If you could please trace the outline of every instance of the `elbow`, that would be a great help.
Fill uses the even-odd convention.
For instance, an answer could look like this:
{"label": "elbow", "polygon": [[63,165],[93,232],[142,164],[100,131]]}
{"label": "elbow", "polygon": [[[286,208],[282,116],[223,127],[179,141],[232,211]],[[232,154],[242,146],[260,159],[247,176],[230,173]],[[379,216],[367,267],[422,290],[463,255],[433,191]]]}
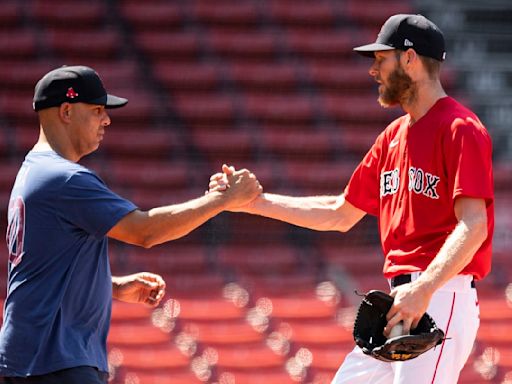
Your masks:
{"label": "elbow", "polygon": [[151,231],[137,231],[132,234],[129,238],[122,239],[122,241],[141,247],[148,249],[152,247],[161,243]]}
{"label": "elbow", "polygon": [[332,230],[339,232],[344,233],[348,232],[353,226],[354,224],[355,223],[345,218],[338,220],[333,226]]}

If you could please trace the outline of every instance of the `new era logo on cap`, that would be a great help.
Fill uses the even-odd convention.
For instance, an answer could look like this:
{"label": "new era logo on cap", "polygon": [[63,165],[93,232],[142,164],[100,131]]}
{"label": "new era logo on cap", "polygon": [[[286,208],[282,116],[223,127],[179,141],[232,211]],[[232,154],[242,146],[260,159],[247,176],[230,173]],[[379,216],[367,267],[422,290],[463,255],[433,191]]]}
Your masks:
{"label": "new era logo on cap", "polygon": [[365,56],[374,57],[374,52],[394,49],[405,50],[412,48],[420,55],[433,58],[439,61],[443,61],[446,55],[445,48],[445,43],[443,34],[437,26],[422,15],[404,14],[399,14],[390,17],[383,25],[374,43],[354,48],[355,51]]}
{"label": "new era logo on cap", "polygon": [[48,108],[60,106],[63,102],[74,103],[81,102],[91,104],[103,105],[107,108],[118,108],[127,104],[127,99],[108,94],[107,93],[99,76],[93,69],[85,66],[64,66],[51,71],[42,77],[36,85],[34,94],[33,105],[34,110],[37,111]]}

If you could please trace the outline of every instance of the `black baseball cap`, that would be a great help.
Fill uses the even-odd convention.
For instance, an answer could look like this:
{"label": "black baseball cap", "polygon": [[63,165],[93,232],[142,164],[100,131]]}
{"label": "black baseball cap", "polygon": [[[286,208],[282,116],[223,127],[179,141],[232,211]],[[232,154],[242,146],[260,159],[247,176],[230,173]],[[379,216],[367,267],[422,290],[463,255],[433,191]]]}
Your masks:
{"label": "black baseball cap", "polygon": [[107,108],[117,108],[122,107],[127,104],[128,100],[120,97],[108,94],[98,74],[92,68],[85,66],[64,66],[53,70],[48,73],[39,80],[35,87],[33,103],[33,107],[35,111],[58,106],[65,102],[74,103],[82,102],[83,103],[103,105]]}
{"label": "black baseball cap", "polygon": [[446,57],[444,36],[441,30],[432,22],[422,15],[406,14],[398,14],[388,18],[382,27],[377,37],[376,42],[354,48],[354,50],[363,55],[369,57],[374,57],[374,52],[378,51],[398,49],[404,51],[410,48],[414,49],[419,55],[433,58],[439,61],[444,61]]}

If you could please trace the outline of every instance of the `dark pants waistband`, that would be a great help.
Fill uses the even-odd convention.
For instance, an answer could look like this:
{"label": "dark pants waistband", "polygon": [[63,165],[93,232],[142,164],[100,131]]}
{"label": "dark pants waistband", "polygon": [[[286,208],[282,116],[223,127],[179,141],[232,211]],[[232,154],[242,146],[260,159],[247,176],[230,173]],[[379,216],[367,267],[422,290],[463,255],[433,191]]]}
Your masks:
{"label": "dark pants waistband", "polygon": [[[409,283],[413,280],[410,274],[402,274],[391,278],[390,283],[391,287],[394,288],[401,285]],[[475,281],[471,279],[471,288],[476,288]]]}

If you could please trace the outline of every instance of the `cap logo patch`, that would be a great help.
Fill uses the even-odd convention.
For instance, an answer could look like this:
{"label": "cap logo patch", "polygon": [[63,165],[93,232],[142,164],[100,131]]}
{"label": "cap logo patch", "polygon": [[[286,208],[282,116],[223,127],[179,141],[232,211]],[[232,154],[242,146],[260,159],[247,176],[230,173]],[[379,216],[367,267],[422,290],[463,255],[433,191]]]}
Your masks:
{"label": "cap logo patch", "polygon": [[66,95],[67,98],[73,99],[78,96],[78,93],[74,91],[75,90],[71,87],[69,88],[68,89]]}
{"label": "cap logo patch", "polygon": [[408,47],[412,47],[414,45],[413,42],[409,41],[411,40],[405,39],[404,42],[404,46]]}

